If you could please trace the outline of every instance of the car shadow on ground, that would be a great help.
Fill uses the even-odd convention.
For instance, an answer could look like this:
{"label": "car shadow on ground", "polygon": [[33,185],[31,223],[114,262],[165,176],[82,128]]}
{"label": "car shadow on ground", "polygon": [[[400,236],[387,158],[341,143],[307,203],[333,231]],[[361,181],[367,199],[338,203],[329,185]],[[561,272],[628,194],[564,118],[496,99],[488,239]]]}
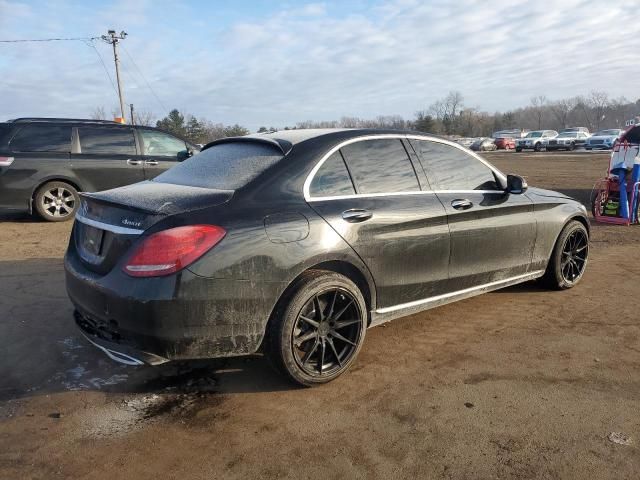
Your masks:
{"label": "car shadow on ground", "polygon": [[223,359],[173,362],[153,367],[146,366],[132,367],[114,362],[93,346],[80,334],[73,320],[73,308],[66,294],[62,258],[38,258],[18,261],[0,261],[0,282],[4,286],[0,301],[0,401],[71,391],[95,390],[111,393],[191,393],[195,392],[216,393],[280,391],[297,387],[273,371],[261,355]]}

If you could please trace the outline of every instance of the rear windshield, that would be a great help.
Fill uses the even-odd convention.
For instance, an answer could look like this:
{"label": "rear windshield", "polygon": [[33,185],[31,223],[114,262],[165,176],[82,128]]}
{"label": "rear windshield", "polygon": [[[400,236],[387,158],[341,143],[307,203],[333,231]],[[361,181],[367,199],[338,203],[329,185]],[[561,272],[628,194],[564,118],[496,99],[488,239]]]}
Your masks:
{"label": "rear windshield", "polygon": [[236,142],[217,145],[209,148],[168,170],[155,178],[155,182],[175,184],[225,190],[235,190],[245,185],[282,158],[282,153],[274,147],[264,144],[244,142]]}

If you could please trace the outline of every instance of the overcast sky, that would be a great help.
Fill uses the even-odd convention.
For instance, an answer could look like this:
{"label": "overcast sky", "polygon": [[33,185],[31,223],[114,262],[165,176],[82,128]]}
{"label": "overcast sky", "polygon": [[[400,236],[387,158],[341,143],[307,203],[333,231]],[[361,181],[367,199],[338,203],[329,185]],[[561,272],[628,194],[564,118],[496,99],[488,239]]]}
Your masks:
{"label": "overcast sky", "polygon": [[[281,1],[186,2],[168,1],[46,1],[0,0],[0,39],[98,36],[110,28],[129,32],[122,53],[125,101],[161,117],[173,108],[218,122],[239,123],[255,130],[261,125],[281,127],[305,120],[332,120],[346,115],[365,117],[398,114],[408,118],[451,90],[462,91],[466,105],[494,112],[529,104],[530,97],[543,94],[552,99],[602,90],[634,100],[640,97],[640,33],[637,0],[584,0],[436,1],[420,0],[307,2]],[[114,78],[111,46],[95,40],[94,48],[82,42],[0,43],[0,120],[22,116],[88,117],[96,106],[104,106],[108,113],[117,105],[117,97],[97,53],[102,56],[110,74]],[[135,65],[142,71],[159,99],[153,95]]]}

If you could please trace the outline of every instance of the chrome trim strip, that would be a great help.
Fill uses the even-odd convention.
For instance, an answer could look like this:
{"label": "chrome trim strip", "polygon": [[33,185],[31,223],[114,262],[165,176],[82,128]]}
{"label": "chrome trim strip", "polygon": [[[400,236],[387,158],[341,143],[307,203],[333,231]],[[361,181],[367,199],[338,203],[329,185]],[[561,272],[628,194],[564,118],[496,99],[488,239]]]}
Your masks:
{"label": "chrome trim strip", "polygon": [[539,270],[521,275],[502,280],[496,281],[481,285],[453,292],[406,303],[380,309],[376,309],[376,313],[382,314],[404,309],[406,309],[430,303],[433,303],[453,297],[488,288],[496,287],[500,285],[520,280],[531,279],[538,277],[544,274],[544,270]]}
{"label": "chrome trim strip", "polygon": [[142,234],[145,230],[136,229],[109,224],[90,219],[83,216],[78,212],[76,215],[76,220],[90,226],[104,230],[106,230],[116,234],[134,235],[138,235]]}
{"label": "chrome trim strip", "polygon": [[306,200],[311,203],[312,202],[336,200],[359,198],[367,198],[384,197],[397,196],[420,195],[447,194],[469,194],[473,193],[486,194],[505,194],[505,192],[501,190],[424,190],[422,191],[401,192],[385,193],[361,194],[341,195],[322,197],[312,197]]}
{"label": "chrome trim strip", "polygon": [[[452,146],[461,150],[481,162],[493,171],[497,175],[506,181],[505,175],[474,152],[469,150],[454,142],[448,140],[426,135],[398,134],[374,134],[349,139],[340,143],[328,151],[313,168],[306,178],[304,183],[303,190],[304,197],[306,201],[322,200],[342,198],[357,198],[379,196],[384,196],[432,193],[436,191],[403,192],[391,193],[362,194],[348,195],[332,197],[312,197],[310,194],[310,185],[316,173],[326,160],[336,151],[345,146],[350,144],[373,139],[387,138],[425,140]],[[445,191],[451,193],[461,193],[469,191]],[[474,191],[477,192],[487,192],[485,191]],[[496,191],[490,191],[492,194]]]}

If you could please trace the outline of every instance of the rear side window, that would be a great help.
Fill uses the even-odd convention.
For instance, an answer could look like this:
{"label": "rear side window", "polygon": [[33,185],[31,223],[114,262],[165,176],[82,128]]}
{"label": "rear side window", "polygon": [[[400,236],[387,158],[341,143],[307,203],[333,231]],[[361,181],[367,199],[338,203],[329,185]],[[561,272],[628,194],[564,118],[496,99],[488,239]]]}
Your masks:
{"label": "rear side window", "polygon": [[132,130],[127,128],[78,127],[78,133],[81,152],[85,154],[102,154],[125,155],[136,155],[135,139]]}
{"label": "rear side window", "polygon": [[449,145],[436,142],[417,140],[409,140],[418,154],[431,184],[436,186],[440,190],[499,190],[493,171],[482,162],[458,148]]}
{"label": "rear side window", "polygon": [[282,157],[282,153],[274,147],[264,144],[248,142],[232,142],[213,146],[180,163],[156,177],[153,181],[157,182],[226,190],[235,190],[245,185],[267,169],[278,162]]}
{"label": "rear side window", "polygon": [[186,150],[186,146],[185,142],[165,133],[151,130],[141,129],[140,131],[146,155],[155,156],[160,156],[177,157],[178,152]]}
{"label": "rear side window", "polygon": [[397,139],[377,139],[358,142],[344,146],[342,150],[345,160],[359,194],[389,193],[413,191],[419,191],[420,187],[414,169],[401,141]]}
{"label": "rear side window", "polygon": [[318,197],[350,195],[355,194],[355,190],[342,156],[339,151],[336,151],[325,161],[315,175],[310,186],[310,195]]}
{"label": "rear side window", "polygon": [[14,152],[62,152],[66,153],[70,152],[71,136],[71,126],[35,125],[27,125],[20,129],[10,142],[10,149]]}
{"label": "rear side window", "polygon": [[11,125],[9,124],[4,123],[0,123],[0,151],[2,151],[6,150],[7,145],[11,131]]}

